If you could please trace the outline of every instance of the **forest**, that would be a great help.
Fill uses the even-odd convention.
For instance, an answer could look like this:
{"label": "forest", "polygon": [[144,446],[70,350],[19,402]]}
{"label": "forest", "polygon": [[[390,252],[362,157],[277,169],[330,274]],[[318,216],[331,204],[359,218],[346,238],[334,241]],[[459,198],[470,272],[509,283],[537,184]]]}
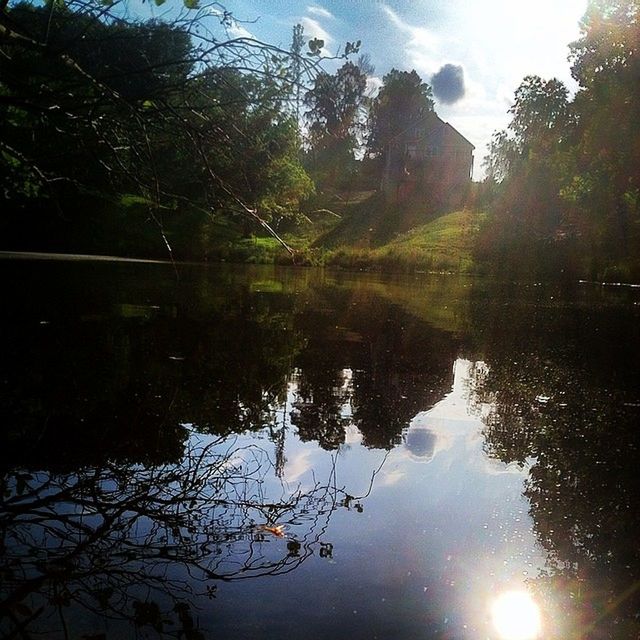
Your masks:
{"label": "forest", "polygon": [[581,24],[581,37],[570,45],[571,74],[579,86],[574,94],[558,79],[526,76],[514,94],[508,128],[495,133],[483,164],[485,177],[462,188],[453,202],[435,201],[427,191],[407,202],[388,202],[379,191],[392,141],[413,124],[424,120],[435,108],[432,87],[413,70],[390,69],[376,91],[367,82],[375,71],[357,33],[335,53],[327,57],[322,39],[308,37],[300,23],[293,27],[288,48],[229,33],[235,17],[220,3],[169,0],[164,19],[146,19],[127,10],[127,3],[76,0],[14,3],[5,1],[0,4],[0,184],[5,205],[0,220],[0,250],[100,254],[130,257],[202,261],[257,261],[332,265],[367,269],[438,270],[496,274],[517,279],[562,277],[640,283],[640,117],[637,94],[640,71],[640,2],[636,0],[591,0]]}

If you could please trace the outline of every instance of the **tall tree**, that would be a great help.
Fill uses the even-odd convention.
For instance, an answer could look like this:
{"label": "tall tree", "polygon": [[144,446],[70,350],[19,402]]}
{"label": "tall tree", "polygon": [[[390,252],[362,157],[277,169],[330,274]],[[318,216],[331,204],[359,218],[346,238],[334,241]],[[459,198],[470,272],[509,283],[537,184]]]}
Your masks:
{"label": "tall tree", "polygon": [[395,138],[411,127],[421,122],[429,113],[433,112],[434,104],[432,90],[429,84],[423,82],[415,70],[409,72],[393,69],[383,77],[383,84],[372,104],[371,111],[371,129],[368,145],[370,153],[377,156],[383,154],[388,144]]}
{"label": "tall tree", "polygon": [[526,76],[516,91],[513,104],[509,110],[511,120],[506,131],[496,132],[492,138],[489,154],[484,162],[488,180],[501,183],[499,194],[493,204],[494,216],[484,231],[483,247],[488,251],[483,257],[493,262],[496,268],[507,270],[511,275],[536,273],[541,277],[558,268],[551,255],[556,249],[553,244],[556,236],[566,222],[566,209],[559,195],[561,185],[559,168],[561,153],[569,142],[572,129],[566,87],[557,79],[545,80],[537,76]]}
{"label": "tall tree", "polygon": [[563,195],[573,204],[589,215],[591,226],[595,227],[597,249],[610,256],[608,262],[622,264],[628,278],[631,267],[640,278],[640,177],[637,170],[640,165],[640,104],[638,100],[638,80],[640,76],[640,2],[636,0],[591,0],[582,23],[582,37],[571,45],[572,76],[581,84],[574,102],[579,134],[574,152],[568,161]]}
{"label": "tall tree", "polygon": [[537,76],[526,76],[515,92],[514,102],[508,112],[512,117],[507,131],[499,131],[493,135],[488,157],[484,160],[488,175],[501,181],[508,176],[523,171],[528,163],[545,161],[549,154],[557,150],[560,143],[566,136],[569,119],[568,91],[563,83],[557,79],[545,80]]}
{"label": "tall tree", "polygon": [[509,127],[514,133],[516,144],[521,154],[548,152],[560,142],[567,123],[568,109],[568,90],[562,82],[554,78],[546,81],[538,76],[526,76],[516,91],[514,105],[508,110],[512,117]]}
{"label": "tall tree", "polygon": [[329,173],[334,178],[344,165],[354,158],[354,152],[358,143],[358,136],[364,125],[367,77],[359,66],[347,61],[335,74],[321,73],[316,77],[313,87],[305,94],[305,103],[308,108],[306,116],[309,125],[310,143],[316,166],[330,169]]}
{"label": "tall tree", "polygon": [[526,77],[518,89],[510,112],[512,119],[507,131],[495,133],[485,165],[488,178],[502,183],[499,196],[494,205],[496,216],[490,232],[494,237],[493,247],[502,244],[505,251],[521,263],[525,244],[539,257],[531,256],[538,267],[552,265],[551,254],[556,253],[559,258],[566,247],[574,247],[557,264],[564,270],[570,259],[582,277],[628,279],[640,279],[640,157],[640,103],[636,97],[640,73],[640,0],[591,0],[581,24],[582,37],[570,45],[573,76],[580,88],[571,103],[565,86],[555,79],[547,81],[535,76]]}

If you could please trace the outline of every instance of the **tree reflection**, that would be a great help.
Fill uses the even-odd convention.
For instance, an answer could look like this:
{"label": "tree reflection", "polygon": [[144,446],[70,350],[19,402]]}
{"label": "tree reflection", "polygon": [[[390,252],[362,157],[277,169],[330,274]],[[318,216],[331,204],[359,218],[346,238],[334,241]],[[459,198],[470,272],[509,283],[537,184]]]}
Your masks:
{"label": "tree reflection", "polygon": [[114,460],[156,463],[180,459],[179,425],[189,423],[202,432],[221,436],[271,427],[280,420],[277,413],[286,402],[288,383],[295,382],[297,395],[290,419],[303,441],[317,441],[325,450],[337,449],[345,440],[345,426],[354,425],[361,431],[366,447],[389,449],[400,442],[403,430],[416,413],[432,406],[449,390],[452,364],[459,345],[452,336],[385,302],[370,291],[330,286],[306,289],[296,296],[264,281],[265,293],[250,282],[227,283],[201,271],[191,280],[157,291],[157,277],[121,267],[108,272],[111,279],[101,283],[101,297],[83,294],[96,275],[75,265],[59,265],[45,274],[35,268],[32,283],[41,298],[25,293],[29,288],[16,288],[8,317],[0,318],[0,377],[4,383],[0,400],[0,421],[4,424],[2,454],[13,463],[70,466]]}
{"label": "tree reflection", "polygon": [[344,439],[344,426],[351,423],[362,434],[364,446],[389,450],[401,442],[403,431],[418,412],[430,408],[449,391],[452,381],[452,366],[459,348],[458,341],[449,333],[434,328],[365,290],[326,289],[322,291],[322,297],[303,309],[297,321],[308,341],[294,360],[299,369],[301,404],[294,418],[303,439],[319,439],[326,448],[337,447]]}
{"label": "tree reflection", "polygon": [[3,615],[2,631],[9,637],[39,631],[40,622],[50,626],[51,611],[58,611],[61,636],[70,632],[75,607],[102,619],[124,620],[160,631],[169,619],[189,637],[196,637],[190,610],[195,595],[215,596],[218,583],[264,576],[274,576],[292,571],[313,554],[330,558],[333,546],[321,538],[333,511],[354,499],[335,485],[335,475],[305,491],[286,491],[285,485],[277,484],[269,492],[267,479],[274,466],[268,455],[256,445],[241,446],[220,438],[207,441],[192,434],[187,443],[181,463],[150,466],[109,463],[64,473],[8,471],[2,475],[3,505],[0,518],[3,554],[0,569],[2,580],[0,610]]}
{"label": "tree reflection", "polygon": [[[530,465],[525,488],[536,533],[550,556],[545,573],[531,582],[555,614],[555,637],[598,638],[636,638],[640,630],[638,619],[640,572],[640,549],[637,542],[640,531],[640,514],[634,505],[640,492],[640,478],[636,466],[639,444],[640,404],[638,394],[637,341],[623,345],[611,337],[613,332],[628,333],[624,328],[629,318],[602,313],[599,324],[579,313],[562,310],[545,315],[548,322],[555,322],[555,331],[547,331],[545,324],[510,316],[511,327],[485,349],[490,371],[474,382],[480,398],[493,406],[486,420],[485,437],[487,453],[504,461]],[[585,344],[591,344],[591,352],[580,352],[560,342],[566,322],[579,326]],[[607,353],[600,348],[603,344],[618,345]],[[527,345],[513,343],[527,334]],[[499,320],[492,331],[498,337]],[[571,335],[579,334],[574,325]]]}
{"label": "tree reflection", "polygon": [[[175,285],[149,272],[148,279],[126,267],[104,271],[99,294],[92,288],[96,274],[68,266],[45,273],[35,268],[31,277],[41,298],[17,286],[9,313],[0,319],[0,432],[3,503],[0,515],[3,633],[20,637],[58,627],[60,636],[78,637],[96,630],[80,628],[75,611],[84,610],[92,621],[114,620],[164,632],[171,626],[176,635],[199,638],[193,606],[199,596],[215,596],[217,586],[226,582],[291,572],[312,555],[331,560],[334,548],[323,532],[335,508],[362,512],[362,502],[335,485],[335,474],[305,491],[289,491],[282,479],[287,431],[332,452],[343,446],[347,427],[358,427],[367,447],[389,449],[399,442],[404,428],[418,411],[428,409],[448,391],[458,343],[447,331],[435,328],[368,291],[329,285],[291,293],[268,282],[235,281],[204,271]],[[276,446],[274,461],[258,446],[230,446],[235,434],[250,432]]]}

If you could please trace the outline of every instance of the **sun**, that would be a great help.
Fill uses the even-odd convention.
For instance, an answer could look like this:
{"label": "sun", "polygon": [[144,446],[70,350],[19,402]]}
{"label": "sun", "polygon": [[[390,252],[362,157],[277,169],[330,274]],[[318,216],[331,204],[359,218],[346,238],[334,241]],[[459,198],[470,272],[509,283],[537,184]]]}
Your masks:
{"label": "sun", "polygon": [[500,595],[493,603],[491,609],[492,622],[501,640],[534,640],[540,636],[541,630],[541,617],[539,608],[529,593],[525,591],[509,591]]}

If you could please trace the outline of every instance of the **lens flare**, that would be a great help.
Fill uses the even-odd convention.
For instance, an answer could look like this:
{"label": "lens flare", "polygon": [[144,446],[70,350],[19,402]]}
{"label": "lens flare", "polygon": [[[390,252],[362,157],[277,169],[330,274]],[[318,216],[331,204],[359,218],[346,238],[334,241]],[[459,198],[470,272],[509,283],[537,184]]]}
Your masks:
{"label": "lens flare", "polygon": [[494,627],[502,640],[535,640],[541,634],[541,617],[539,608],[529,593],[525,591],[509,591],[500,595],[494,602],[491,608],[492,620]]}

